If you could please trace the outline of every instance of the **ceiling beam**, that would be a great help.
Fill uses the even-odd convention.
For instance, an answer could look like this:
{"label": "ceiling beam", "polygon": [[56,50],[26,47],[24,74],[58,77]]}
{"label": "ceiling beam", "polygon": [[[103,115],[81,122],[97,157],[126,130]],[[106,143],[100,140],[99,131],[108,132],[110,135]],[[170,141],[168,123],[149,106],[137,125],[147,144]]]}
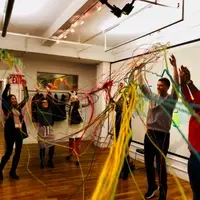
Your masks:
{"label": "ceiling beam", "polygon": [[[78,11],[87,1],[88,0],[73,0],[73,1],[67,9],[61,14],[59,18],[57,18],[54,22],[46,31],[43,36],[44,37],[49,38],[53,36],[57,31],[61,27]],[[43,44],[44,44],[48,41],[44,41]]]}
{"label": "ceiling beam", "polygon": [[[65,20],[63,21],[65,21],[61,26],[57,26],[57,29],[51,32],[51,34],[47,34],[47,30],[46,33],[45,32],[44,37],[49,37],[54,36],[56,32],[60,29],[63,30],[68,30],[66,29],[70,28],[71,24],[73,24],[77,20],[83,15],[88,12],[91,8],[92,7],[98,3],[100,1],[96,0],[87,0],[85,4],[81,6],[78,10],[71,15],[71,17],[69,17]],[[45,41],[42,43],[46,46],[51,46],[55,44],[55,42],[49,41]],[[49,27],[48,31],[50,29]]]}
{"label": "ceiling beam", "polygon": [[83,48],[83,44],[74,43],[72,42],[68,44],[64,44],[60,43],[55,45],[51,47],[45,46],[38,42],[38,39],[34,38],[23,37],[14,35],[9,35],[9,32],[7,36],[7,37],[4,38],[0,37],[0,47],[1,49],[5,49],[19,51],[35,53],[60,56],[71,58],[85,59],[99,61],[111,62],[114,61],[114,56],[110,53],[106,53],[104,52],[104,48],[101,46],[92,46],[88,48],[84,49]]}

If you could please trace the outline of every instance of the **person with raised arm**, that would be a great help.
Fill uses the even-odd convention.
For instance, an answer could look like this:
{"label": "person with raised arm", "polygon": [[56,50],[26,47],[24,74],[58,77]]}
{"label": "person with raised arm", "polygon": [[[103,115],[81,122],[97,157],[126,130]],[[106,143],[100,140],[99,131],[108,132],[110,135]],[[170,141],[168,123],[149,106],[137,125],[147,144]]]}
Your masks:
{"label": "person with raised arm", "polygon": [[[193,200],[199,200],[200,198],[200,146],[200,123],[197,118],[193,115],[192,115],[189,122],[189,131],[188,138],[189,142],[192,147],[192,149],[189,145],[190,154],[191,152],[190,157],[188,161],[188,171],[190,183],[193,193]],[[199,109],[200,101],[200,92],[194,84],[191,78],[190,71],[186,68],[188,67],[181,66],[180,70],[181,90],[184,96],[186,101],[191,104],[193,104],[194,110],[197,115],[200,116],[200,107]],[[194,151],[194,149],[196,151],[196,155]]]}
{"label": "person with raised arm", "polygon": [[22,109],[25,105],[29,98],[28,90],[26,85],[26,81],[23,82],[24,90],[24,98],[22,102],[18,104],[16,96],[12,94],[8,94],[11,88],[12,80],[12,78],[8,78],[8,83],[5,88],[2,95],[2,107],[4,114],[5,118],[4,135],[6,147],[5,153],[1,160],[0,167],[0,180],[3,180],[3,172],[2,172],[11,155],[12,155],[14,143],[15,145],[15,152],[12,163],[11,169],[9,173],[10,177],[13,179],[19,179],[19,177],[16,173],[16,171],[20,158],[21,151],[24,138],[28,137],[26,126],[25,122],[24,121],[22,113]]}
{"label": "person with raised arm", "polygon": [[[141,69],[138,77],[138,81],[140,88],[143,93],[149,100],[150,104],[147,116],[147,132],[144,139],[144,152],[146,172],[147,177],[148,189],[145,195],[145,199],[149,199],[153,197],[156,191],[160,190],[159,200],[167,200],[167,177],[166,164],[165,159],[161,153],[161,152],[166,156],[168,152],[170,140],[170,131],[172,120],[172,116],[178,97],[173,86],[171,94],[167,94],[170,87],[170,81],[166,78],[160,78],[157,83],[157,88],[158,94],[153,94],[145,84],[144,84],[142,76]],[[177,67],[175,55],[171,55],[170,62],[173,68],[174,74],[174,81],[177,86],[179,85],[179,77]],[[154,160],[156,156],[156,161],[158,174],[159,178],[159,187],[157,186],[155,177]]]}
{"label": "person with raised arm", "polygon": [[38,123],[38,131],[37,136],[38,134],[38,142],[40,154],[40,168],[43,169],[45,168],[45,152],[47,148],[48,150],[48,167],[53,168],[55,167],[53,161],[54,154],[55,150],[55,145],[51,143],[54,141],[55,137],[53,130],[54,121],[53,114],[55,109],[54,100],[52,95],[49,89],[47,87],[47,93],[46,97],[42,94],[39,93],[40,90],[38,86],[36,86],[36,93],[32,100],[32,110],[34,110],[34,118],[33,120]]}

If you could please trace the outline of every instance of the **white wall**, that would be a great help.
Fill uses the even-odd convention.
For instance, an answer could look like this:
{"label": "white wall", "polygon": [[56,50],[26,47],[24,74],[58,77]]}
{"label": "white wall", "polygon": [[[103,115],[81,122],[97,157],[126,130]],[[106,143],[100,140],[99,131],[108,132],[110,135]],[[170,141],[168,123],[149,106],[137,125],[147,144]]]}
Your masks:
{"label": "white wall", "polygon": [[[29,90],[34,90],[37,82],[37,72],[47,72],[56,73],[71,74],[78,75],[78,87],[80,92],[86,92],[92,88],[96,83],[96,66],[91,65],[87,65],[62,61],[54,60],[53,58],[48,60],[48,59],[40,57],[38,60],[36,56],[32,57],[28,57],[23,59],[24,66],[23,73],[27,81],[27,85]],[[35,92],[29,92],[30,97],[30,101],[26,106],[25,115],[30,136],[29,138],[24,141],[28,143],[36,142],[36,131],[35,127],[32,123],[31,120],[30,103],[31,99]],[[56,134],[58,139],[69,134],[67,129],[68,125],[66,120],[61,122],[56,122],[54,126],[54,130]],[[15,69],[8,70],[6,65],[0,63],[0,78],[5,79],[11,73],[15,72]],[[86,124],[91,114],[91,107],[87,107],[89,108],[82,109],[82,114],[85,119]],[[86,136],[87,138],[89,133],[87,133]]]}
{"label": "white wall", "polygon": [[[200,42],[196,42],[191,44],[171,49],[168,52],[168,57],[173,53],[176,57],[178,66],[184,65],[188,67],[191,71],[192,79],[198,88],[200,88],[199,73],[199,62]],[[184,140],[182,136],[175,127],[172,126],[170,132],[171,134],[169,151],[176,154],[186,157],[189,157],[188,145]],[[177,173],[183,178],[187,179],[187,160],[180,158],[176,156],[168,155],[170,162],[174,169],[178,169]],[[136,117],[132,120],[133,136],[133,140],[138,142],[143,143],[146,128],[145,127],[139,118],[140,117]],[[118,62],[111,65],[111,71],[113,78],[117,74],[119,69],[124,72],[122,76],[127,73],[128,70],[130,70],[130,65],[133,59],[129,59],[129,60]],[[184,136],[188,139],[188,123],[190,115],[183,112],[182,111],[178,111],[179,118],[180,122],[180,129]],[[147,69],[149,66],[153,67],[151,72],[161,75],[165,67],[164,57],[162,56],[158,61],[152,64],[147,65]],[[156,92],[156,84],[159,77],[150,73],[146,73],[148,82],[152,86],[151,88],[153,92]],[[136,147],[143,147],[133,142],[131,150],[134,154]],[[148,108],[148,102],[145,102],[145,113]],[[169,71],[173,76],[172,69],[169,64]],[[178,105],[186,111],[187,111],[186,107]],[[116,81],[120,80],[120,76],[114,79]],[[146,121],[146,116],[142,118]]]}
{"label": "white wall", "polygon": [[[100,64],[97,67],[96,78],[97,76],[97,87],[101,87],[105,82],[110,80],[109,74],[110,70],[110,63],[104,62]],[[104,122],[103,120],[102,128],[98,134],[96,135],[95,140],[96,141],[95,144],[101,147],[105,147],[106,145],[106,141],[105,141],[108,134],[108,120],[107,118]],[[99,95],[99,99],[98,101],[95,105],[95,116],[97,116],[103,112],[105,110],[106,106],[106,94],[104,90],[97,93],[98,97]]]}
{"label": "white wall", "polygon": [[[169,43],[171,45],[170,46],[178,44],[199,38],[200,32],[200,24],[199,20],[200,16],[200,1],[198,0],[185,0],[185,2],[184,21],[167,28],[153,34],[147,36],[138,40],[129,43],[113,50],[112,52],[115,57],[115,60],[119,60],[123,59],[146,52],[148,48],[154,44],[159,42],[163,44]],[[163,26],[166,26],[165,19],[169,17],[168,15],[164,15],[160,16],[158,15],[160,20],[164,21],[163,22]],[[147,15],[143,16],[141,16],[141,21],[147,22],[146,21]],[[151,21],[151,25],[157,22]],[[174,14],[172,13],[171,13],[169,8],[169,15]],[[141,26],[145,26],[145,22],[144,24],[141,24]],[[132,26],[129,27],[132,29]],[[137,28],[140,30],[140,27]],[[176,19],[173,20],[176,21]],[[159,6],[158,9],[159,11]],[[133,39],[134,35],[132,38]]]}

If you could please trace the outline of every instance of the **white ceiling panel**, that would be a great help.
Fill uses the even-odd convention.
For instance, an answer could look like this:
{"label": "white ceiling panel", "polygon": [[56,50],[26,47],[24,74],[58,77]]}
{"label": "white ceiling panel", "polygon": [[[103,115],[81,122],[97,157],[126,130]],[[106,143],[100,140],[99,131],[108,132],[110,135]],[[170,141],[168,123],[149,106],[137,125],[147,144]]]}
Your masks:
{"label": "white ceiling panel", "polygon": [[[180,5],[181,0],[161,0],[163,1],[157,1],[170,7],[164,7],[147,3],[148,2],[138,1],[135,2],[133,10],[128,17],[124,15],[120,18],[118,18],[111,13],[109,8],[104,5],[102,10],[100,12],[96,11],[90,16],[85,18],[85,22],[83,26],[77,28],[75,33],[70,33],[68,36],[68,40],[86,42],[99,45],[104,45],[105,40],[103,30],[107,32],[106,36],[107,40],[106,41],[107,45],[110,47],[114,46],[123,42],[143,35],[151,32],[162,27],[181,19],[182,13],[182,6]],[[110,0],[109,3],[113,4],[121,8],[127,3],[131,3],[131,0],[123,0],[125,1],[117,0]],[[152,3],[156,1],[151,0]]]}
{"label": "white ceiling panel", "polygon": [[[74,0],[19,0],[15,0],[13,10],[8,29],[9,32],[23,33],[25,34],[27,33],[37,35],[42,35],[44,32],[70,5],[73,1]],[[0,0],[0,18],[2,19],[5,6],[5,0]]]}

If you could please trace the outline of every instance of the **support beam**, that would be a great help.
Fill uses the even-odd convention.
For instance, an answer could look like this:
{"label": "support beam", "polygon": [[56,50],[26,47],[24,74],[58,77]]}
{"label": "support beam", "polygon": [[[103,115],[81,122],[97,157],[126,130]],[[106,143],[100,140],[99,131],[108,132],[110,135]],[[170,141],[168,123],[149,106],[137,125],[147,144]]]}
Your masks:
{"label": "support beam", "polygon": [[[57,18],[51,26],[46,31],[43,36],[49,38],[53,36],[56,32],[61,27],[78,11],[87,1],[88,0],[73,0],[73,1],[67,9],[61,14],[59,18]],[[44,44],[46,41],[43,42],[43,43]]]}
{"label": "support beam", "polygon": [[5,49],[19,51],[20,51],[43,54],[60,56],[64,57],[80,59],[85,59],[90,60],[101,61],[110,62],[114,61],[114,56],[110,53],[106,53],[104,52],[104,48],[101,46],[93,46],[85,50],[81,50],[84,48],[83,47],[80,43],[79,47],[78,43],[74,44],[73,43],[69,44],[57,44],[51,47],[43,46],[38,40],[33,38],[29,38],[11,35],[9,35],[5,38],[0,38],[0,48]]}

